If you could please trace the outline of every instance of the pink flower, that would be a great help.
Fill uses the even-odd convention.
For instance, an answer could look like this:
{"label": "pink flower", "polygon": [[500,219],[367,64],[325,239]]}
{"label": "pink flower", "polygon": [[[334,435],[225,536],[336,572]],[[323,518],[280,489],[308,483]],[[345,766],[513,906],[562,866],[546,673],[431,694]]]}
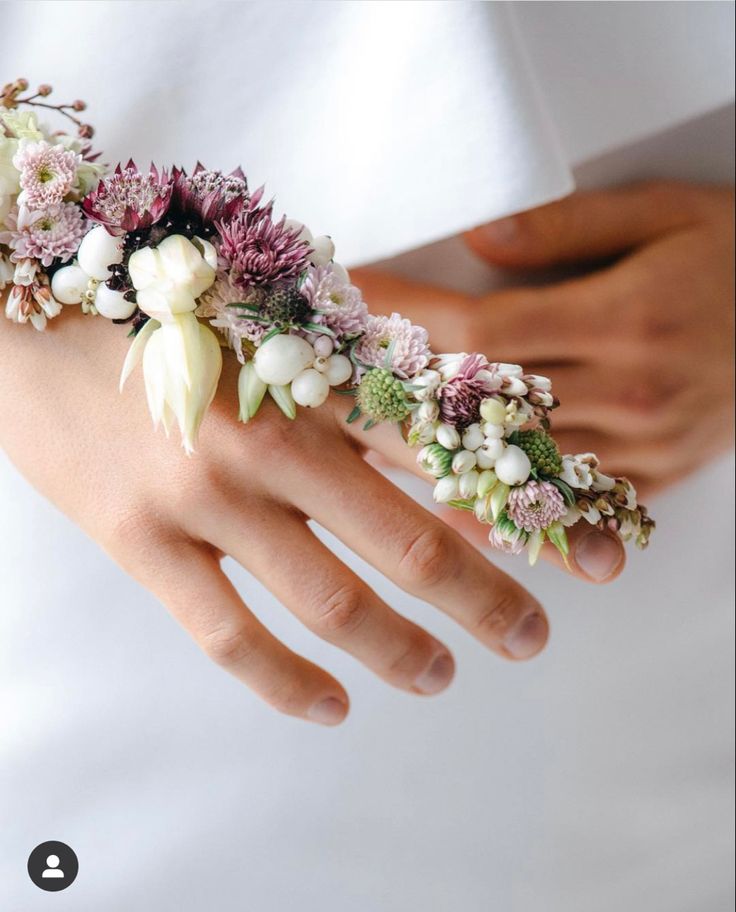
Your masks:
{"label": "pink flower", "polygon": [[300,240],[300,231],[285,226],[285,217],[274,223],[272,216],[273,203],[258,207],[262,194],[262,189],[254,193],[248,206],[229,222],[218,222],[217,227],[221,240],[219,251],[224,261],[230,268],[230,281],[242,289],[260,287],[294,279],[305,269],[310,248],[308,242]]}
{"label": "pink flower", "polygon": [[82,207],[89,218],[104,225],[111,234],[119,236],[128,232],[144,230],[157,223],[168,212],[173,188],[168,173],[164,170],[160,171],[152,164],[148,174],[141,174],[131,159],[123,169],[119,163],[113,174],[100,182],[96,189],[87,195],[82,203]]}
{"label": "pink flower", "polygon": [[564,516],[567,508],[560,490],[550,482],[530,480],[521,486],[512,488],[509,494],[506,509],[507,515],[517,527],[528,532],[544,529]]}
{"label": "pink flower", "polygon": [[56,258],[65,263],[74,256],[88,227],[79,207],[73,203],[58,203],[45,211],[31,212],[20,212],[16,206],[6,218],[6,224],[10,230],[0,233],[0,243],[4,243],[12,248],[11,260],[16,263],[26,259],[39,260],[44,267],[49,267]]}
{"label": "pink flower", "polygon": [[461,429],[480,421],[480,405],[483,400],[498,390],[500,384],[493,367],[483,355],[475,353],[465,356],[454,375],[441,387],[439,394],[440,414],[443,421]]}
{"label": "pink flower", "polygon": [[13,158],[13,164],[20,173],[21,194],[18,199],[19,204],[31,210],[46,209],[61,202],[74,185],[77,168],[82,159],[81,155],[58,145],[54,146],[43,140],[38,142],[21,141],[18,150]]}
{"label": "pink flower", "polygon": [[194,221],[208,226],[220,221],[226,222],[231,220],[243,207],[248,200],[248,189],[245,175],[239,167],[227,176],[218,171],[208,170],[199,161],[192,174],[188,175],[182,170],[174,168],[172,173],[173,183],[173,193],[171,203],[171,216]]}
{"label": "pink flower", "polygon": [[356,345],[354,353],[357,359],[368,367],[383,368],[391,370],[395,376],[401,379],[408,379],[421,371],[427,366],[430,356],[427,330],[420,326],[416,326],[394,312],[390,317],[368,315],[364,332]]}
{"label": "pink flower", "polygon": [[359,288],[351,284],[333,269],[332,265],[318,267],[309,265],[305,280],[299,290],[308,300],[312,309],[317,312],[314,318],[315,323],[325,325],[335,333],[339,341],[359,335],[364,329],[368,313]]}
{"label": "pink flower", "polygon": [[225,337],[241,363],[245,362],[242,344],[244,339],[258,344],[270,327],[263,324],[243,317],[243,311],[228,305],[244,302],[246,296],[241,289],[232,284],[227,275],[219,274],[214,284],[201,296],[197,310],[197,316],[209,319],[212,326],[218,329]]}

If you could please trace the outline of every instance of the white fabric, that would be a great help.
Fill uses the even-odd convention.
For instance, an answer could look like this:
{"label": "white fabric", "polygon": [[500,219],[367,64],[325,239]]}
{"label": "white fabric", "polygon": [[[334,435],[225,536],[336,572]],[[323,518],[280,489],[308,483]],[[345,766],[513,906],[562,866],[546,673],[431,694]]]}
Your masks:
{"label": "white fabric", "polygon": [[[26,856],[39,841],[60,838],[75,847],[81,861],[78,882],[52,900],[58,910],[315,912],[488,912],[622,912],[721,912],[731,906],[733,702],[732,460],[726,459],[653,504],[660,525],[649,553],[633,554],[626,576],[608,588],[588,588],[543,565],[530,572],[520,561],[505,565],[546,602],[554,627],[549,650],[533,664],[514,666],[498,661],[444,617],[397,591],[330,542],[389,602],[442,637],[456,653],[459,671],[453,687],[441,697],[423,701],[389,689],[344,654],[311,637],[239,568],[229,567],[240,590],[277,635],[339,676],[353,697],[353,714],[344,727],[330,732],[277,716],[207,662],[161,608],[0,460],[0,733],[0,908],[34,912],[50,905],[25,875]],[[585,183],[616,181],[663,167],[670,175],[720,177],[733,149],[720,117],[703,119],[591,163],[587,159],[727,103],[731,4],[528,4],[513,8],[479,4],[111,5],[4,5],[1,26],[19,42],[3,52],[8,79],[19,73],[89,99],[106,150],[160,160],[201,156],[210,164],[242,162],[317,231],[331,230],[346,261],[376,258],[567,191],[572,163]],[[691,505],[708,504],[694,543]],[[424,277],[421,255],[409,254],[402,268]],[[234,130],[222,115],[236,101],[243,120]],[[441,279],[463,285],[444,260]]]}
{"label": "white fabric", "polygon": [[3,5],[3,34],[17,38],[3,49],[3,71],[25,75],[33,82],[52,81],[60,94],[85,96],[103,148],[111,160],[131,155],[141,163],[201,159],[211,167],[244,165],[254,186],[266,181],[286,211],[308,223],[316,233],[331,231],[345,263],[367,262],[456,233],[470,225],[559,197],[573,189],[572,165],[733,100],[733,5],[726,3],[395,3],[340,2],[283,3],[53,2]]}

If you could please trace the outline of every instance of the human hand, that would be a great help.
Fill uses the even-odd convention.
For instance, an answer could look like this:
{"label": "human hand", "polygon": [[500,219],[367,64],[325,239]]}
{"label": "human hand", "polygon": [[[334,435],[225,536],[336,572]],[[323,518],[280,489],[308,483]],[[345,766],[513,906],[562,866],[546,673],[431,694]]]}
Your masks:
{"label": "human hand", "polygon": [[[549,376],[562,405],[552,416],[554,435],[563,452],[596,451],[607,473],[628,475],[645,495],[670,484],[702,465],[730,443],[733,433],[733,192],[728,188],[654,182],[608,191],[586,192],[477,229],[465,236],[472,250],[492,264],[514,270],[530,270],[572,264],[593,268],[587,275],[542,286],[507,289],[476,298],[414,284],[371,269],[351,272],[373,311],[399,310],[414,322],[426,326],[447,350],[481,351],[494,359],[522,364],[527,370]],[[611,265],[600,260],[621,257]]]}
{"label": "human hand", "polygon": [[[128,345],[125,332],[70,308],[41,333],[0,320],[0,443],[30,482],[98,541],[125,570],[161,599],[210,657],[241,679],[269,703],[287,713],[326,724],[338,724],[348,711],[348,698],[342,686],[324,670],[287,649],[250,613],[221,569],[221,556],[231,554],[316,634],[350,652],[390,684],[417,693],[438,693],[451,681],[455,664],[447,647],[389,607],[311,533],[306,519],[315,519],[399,586],[439,607],[500,656],[522,659],[538,653],[547,639],[548,623],[541,605],[517,583],[490,564],[461,537],[384,479],[360,455],[362,432],[344,423],[345,396],[290,423],[269,403],[247,427],[237,423],[237,361],[227,357],[219,393],[203,426],[198,453],[187,459],[178,442],[152,432],[140,376],[132,376],[122,398],[117,389],[119,370]],[[372,439],[380,450],[382,436]]]}

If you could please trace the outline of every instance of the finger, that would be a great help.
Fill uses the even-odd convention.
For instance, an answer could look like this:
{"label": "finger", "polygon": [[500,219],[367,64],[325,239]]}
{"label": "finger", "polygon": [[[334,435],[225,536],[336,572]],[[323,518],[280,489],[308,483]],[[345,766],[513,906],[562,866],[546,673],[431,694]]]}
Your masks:
{"label": "finger", "polygon": [[160,542],[155,549],[147,548],[156,555],[136,560],[131,569],[144,585],[157,596],[209,657],[240,680],[269,704],[281,712],[326,725],[335,725],[342,721],[348,712],[349,700],[342,686],[324,670],[288,649],[269,632],[246,607],[233,586],[221,569],[216,554],[191,542]]}
{"label": "finger", "polygon": [[[247,543],[244,535],[245,513],[220,522],[217,544],[262,581],[279,600],[314,633],[351,654],[392,685],[421,694],[434,694],[446,688],[454,675],[454,662],[447,648],[421,628],[392,610],[363,581],[336,558],[313,534],[303,519],[292,513],[280,511],[277,522],[260,525],[255,536],[249,522]],[[274,554],[278,554],[278,566],[274,566]]]}
{"label": "finger", "polygon": [[[490,648],[506,658],[528,659],[542,649],[548,637],[548,622],[540,604],[515,581],[492,565],[459,535],[418,505],[355,454],[349,464],[340,456],[340,465],[329,467],[330,455],[326,454],[327,465],[301,467],[291,486],[297,506],[338,537],[349,547],[404,590],[429,602],[447,613]],[[349,472],[349,485],[335,484],[326,498],[322,485],[325,470],[337,478]]]}
{"label": "finger", "polygon": [[478,227],[464,236],[471,249],[484,259],[496,265],[521,268],[538,267],[616,256],[666,233],[690,226],[704,216],[704,207],[710,204],[700,189],[673,182],[649,182],[608,190],[578,192],[561,200]]}

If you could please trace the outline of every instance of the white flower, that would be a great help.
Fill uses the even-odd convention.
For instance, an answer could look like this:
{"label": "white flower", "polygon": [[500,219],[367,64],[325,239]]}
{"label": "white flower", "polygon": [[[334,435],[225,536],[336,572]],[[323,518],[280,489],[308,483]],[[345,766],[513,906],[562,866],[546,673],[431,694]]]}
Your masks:
{"label": "white flower", "polygon": [[477,463],[475,454],[468,450],[461,450],[454,455],[452,462],[452,470],[455,474],[460,475],[475,469]]}
{"label": "white flower", "polygon": [[461,440],[459,432],[450,424],[442,423],[436,428],[436,437],[438,442],[444,447],[449,450],[454,450],[459,448],[461,444]]}
{"label": "white flower", "polygon": [[441,382],[442,378],[440,372],[432,369],[425,369],[412,378],[413,395],[416,400],[424,403],[433,400]]}
{"label": "white flower", "polygon": [[121,379],[121,387],[137,363],[142,359],[148,405],[155,425],[163,424],[167,435],[175,419],[180,429],[184,448],[189,454],[193,451],[202,419],[215,394],[222,366],[222,357],[218,339],[209,327],[199,323],[194,313],[197,297],[214,282],[215,270],[205,258],[212,259],[211,245],[203,241],[202,252],[186,238],[174,235],[167,238],[156,248],[143,248],[130,257],[129,270],[141,309],[152,317],[134,339],[124,364]]}
{"label": "white flower", "polygon": [[13,158],[17,151],[18,144],[17,140],[5,137],[0,127],[0,225],[1,227],[13,203],[13,197],[20,191],[20,174],[13,164]]}
{"label": "white flower", "polygon": [[562,458],[562,469],[560,473],[560,478],[567,483],[570,487],[587,490],[592,486],[593,478],[590,466],[578,455],[564,455]]}
{"label": "white flower", "polygon": [[438,503],[446,503],[459,497],[459,481],[457,476],[453,475],[447,475],[439,480],[435,486],[433,493],[434,500]]}
{"label": "white flower", "polygon": [[9,282],[13,280],[15,270],[9,259],[0,253],[0,290],[2,290]]}

